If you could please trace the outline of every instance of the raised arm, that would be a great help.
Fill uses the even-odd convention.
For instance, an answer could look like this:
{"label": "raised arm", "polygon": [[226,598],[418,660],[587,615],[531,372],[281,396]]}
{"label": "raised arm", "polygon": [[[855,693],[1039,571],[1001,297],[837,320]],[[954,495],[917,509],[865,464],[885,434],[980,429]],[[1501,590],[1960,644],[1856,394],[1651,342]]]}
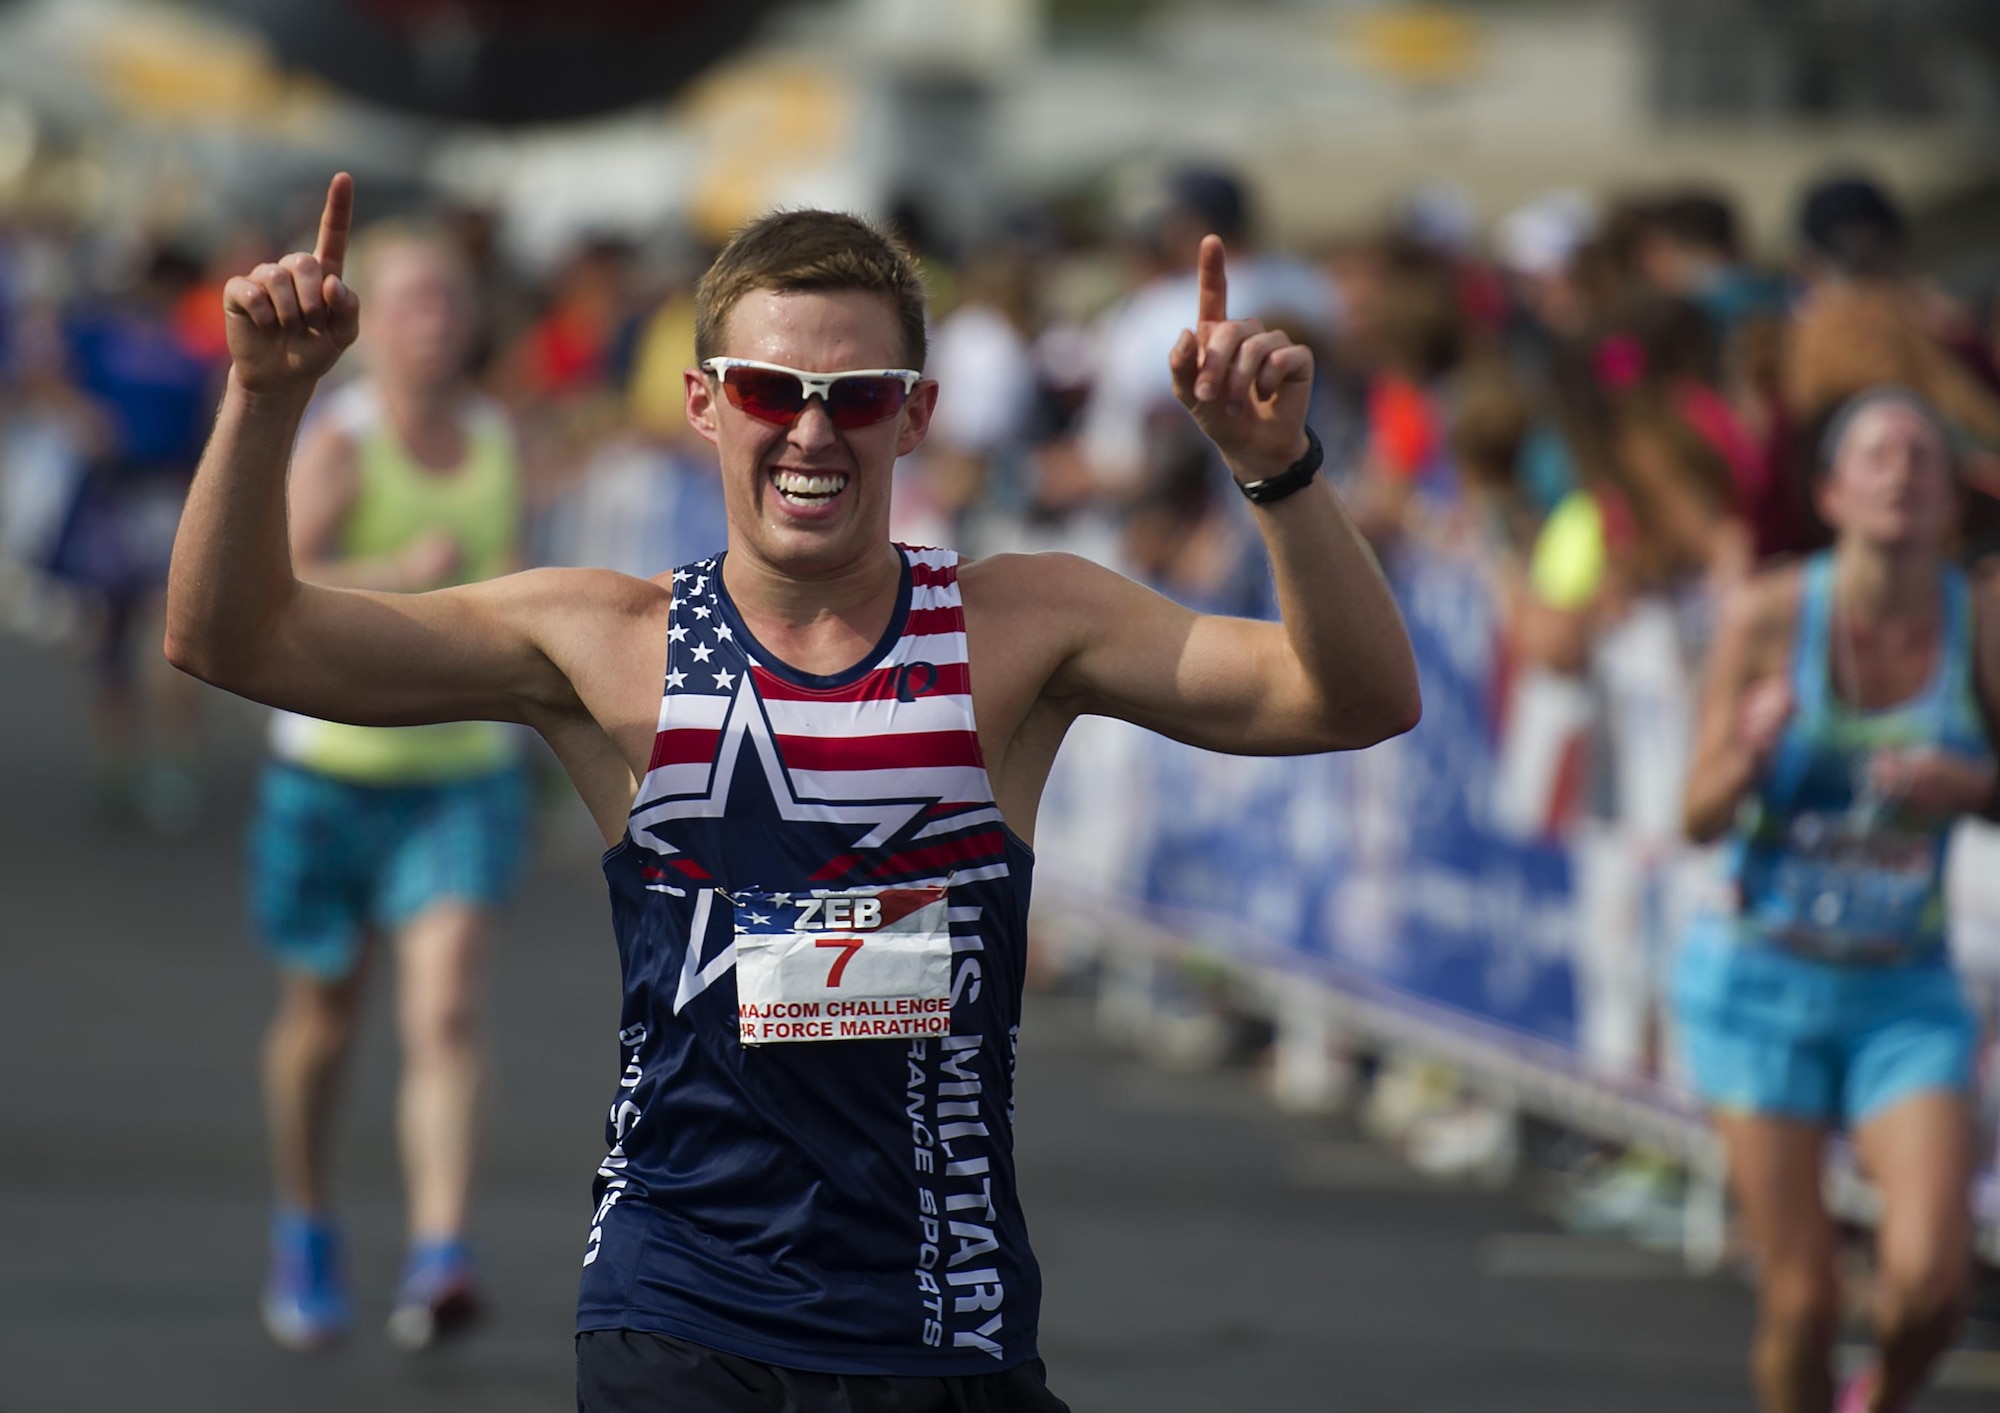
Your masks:
{"label": "raised arm", "polygon": [[1701,691],[1695,743],[1683,800],[1683,831],[1698,844],[1718,839],[1733,824],[1739,802],[1766,770],[1794,706],[1784,651],[1797,598],[1796,570],[1782,570],[1750,580],[1733,589],[1724,600]]}
{"label": "raised arm", "polygon": [[[1193,744],[1240,754],[1298,753],[1363,747],[1411,729],[1422,713],[1417,674],[1408,636],[1377,561],[1323,477],[1303,489],[1252,511],[1270,554],[1282,618],[1277,624],[1194,614],[1131,582],[1076,560],[1051,568],[1050,592],[1071,625],[1075,648],[1050,681],[1051,694],[1070,697],[1080,710],[1121,717]],[[1308,452],[1305,417],[1314,375],[1311,351],[1251,320],[1228,320],[1223,243],[1210,235],[1201,246],[1197,319],[1169,354],[1175,392],[1241,484],[1278,476]]]}
{"label": "raised arm", "polygon": [[[1975,627],[1975,690],[1990,745],[1996,755],[2000,757],[2000,587],[1989,579],[1978,584],[1974,597]],[[1987,822],[2000,823],[2000,771],[1996,771],[1986,797],[1974,808]]]}
{"label": "raised arm", "polygon": [[166,654],[177,667],[231,691],[271,705],[360,724],[407,724],[465,718],[528,720],[576,708],[569,682],[540,647],[548,623],[574,604],[546,575],[525,575],[426,594],[382,594],[303,583],[294,574],[288,539],[285,474],[301,419],[317,383],[359,333],[359,300],[341,279],[353,204],[353,182],[343,173],[331,182],[316,247],[227,282],[224,293],[231,371],[214,432],[197,473],[177,537],[169,579]]}

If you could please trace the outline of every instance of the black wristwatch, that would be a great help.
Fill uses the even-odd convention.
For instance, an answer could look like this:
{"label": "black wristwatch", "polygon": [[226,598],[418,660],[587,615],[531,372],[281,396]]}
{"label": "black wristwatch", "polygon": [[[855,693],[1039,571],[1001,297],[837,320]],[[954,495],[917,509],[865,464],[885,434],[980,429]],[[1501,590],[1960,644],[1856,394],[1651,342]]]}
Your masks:
{"label": "black wristwatch", "polygon": [[1239,489],[1248,500],[1260,506],[1272,504],[1299,491],[1312,481],[1323,464],[1324,450],[1322,443],[1309,425],[1304,428],[1309,444],[1306,452],[1287,469],[1273,476],[1250,482],[1238,482]]}

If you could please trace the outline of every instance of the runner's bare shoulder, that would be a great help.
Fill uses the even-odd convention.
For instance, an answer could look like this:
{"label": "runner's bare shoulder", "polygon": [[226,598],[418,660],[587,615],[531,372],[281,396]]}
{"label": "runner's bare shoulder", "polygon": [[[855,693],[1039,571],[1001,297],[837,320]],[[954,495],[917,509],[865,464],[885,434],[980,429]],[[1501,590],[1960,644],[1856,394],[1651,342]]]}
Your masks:
{"label": "runner's bare shoulder", "polygon": [[990,611],[1044,612],[1061,608],[1088,609],[1105,591],[1132,586],[1123,576],[1077,554],[1061,551],[999,553],[977,559],[962,558],[958,575],[968,606]]}
{"label": "runner's bare shoulder", "polygon": [[626,612],[646,612],[665,606],[671,595],[665,574],[656,579],[644,579],[606,568],[557,566],[526,569],[504,577],[522,594],[539,598],[567,599],[595,609]]}
{"label": "runner's bare shoulder", "polygon": [[642,621],[666,616],[672,592],[662,584],[604,568],[544,567],[527,569],[487,582],[483,589],[505,604],[508,612],[549,626],[553,631],[545,635],[559,644],[566,638],[579,645],[599,631],[616,632]]}

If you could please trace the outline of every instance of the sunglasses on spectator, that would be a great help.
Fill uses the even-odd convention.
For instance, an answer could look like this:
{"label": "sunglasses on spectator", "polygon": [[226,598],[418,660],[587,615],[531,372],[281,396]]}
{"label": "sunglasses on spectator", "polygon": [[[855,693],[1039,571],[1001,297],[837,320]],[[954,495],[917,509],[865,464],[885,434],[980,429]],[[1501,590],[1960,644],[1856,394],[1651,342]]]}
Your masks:
{"label": "sunglasses on spectator", "polygon": [[836,429],[849,431],[883,422],[901,411],[922,374],[910,369],[876,369],[817,374],[753,360],[719,357],[704,360],[699,367],[718,379],[729,403],[750,417],[773,425],[789,427],[797,420],[812,397],[818,396]]}

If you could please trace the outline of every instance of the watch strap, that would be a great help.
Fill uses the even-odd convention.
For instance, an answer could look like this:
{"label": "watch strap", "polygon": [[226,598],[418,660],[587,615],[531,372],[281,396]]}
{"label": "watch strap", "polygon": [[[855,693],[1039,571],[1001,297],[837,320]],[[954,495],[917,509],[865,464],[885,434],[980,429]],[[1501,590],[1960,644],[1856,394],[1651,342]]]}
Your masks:
{"label": "watch strap", "polygon": [[1273,476],[1250,482],[1238,482],[1238,488],[1247,499],[1258,505],[1269,505],[1299,491],[1312,481],[1324,463],[1323,443],[1309,425],[1304,430],[1309,442],[1306,452],[1287,469]]}

